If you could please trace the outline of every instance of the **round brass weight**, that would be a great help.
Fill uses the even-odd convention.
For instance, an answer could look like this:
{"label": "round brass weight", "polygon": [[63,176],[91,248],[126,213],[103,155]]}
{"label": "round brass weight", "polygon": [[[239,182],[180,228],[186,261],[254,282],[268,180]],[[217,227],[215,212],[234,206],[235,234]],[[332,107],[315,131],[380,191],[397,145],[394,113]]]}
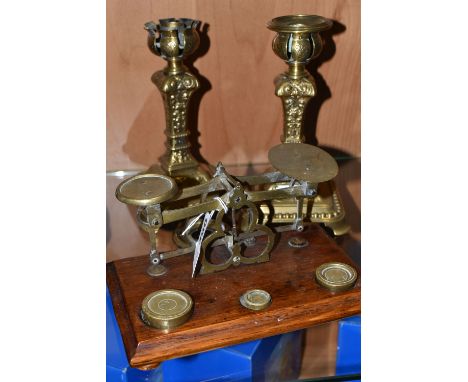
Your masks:
{"label": "round brass weight", "polygon": [[149,326],[160,329],[168,329],[177,327],[183,324],[190,318],[193,311],[193,300],[187,293],[179,290],[171,289],[167,289],[154,292],[145,297],[142,303],[141,316],[143,321]]}
{"label": "round brass weight", "polygon": [[351,289],[354,285],[357,279],[357,273],[355,269],[349,265],[343,263],[336,262],[332,263],[327,263],[323,264],[316,269],[315,276],[318,283],[331,291],[335,292],[339,292]]}
{"label": "round brass weight", "polygon": [[267,308],[271,303],[271,297],[269,293],[263,290],[257,289],[253,289],[255,290],[250,290],[246,292],[240,297],[240,301],[241,305],[248,309],[255,310],[261,310]]}

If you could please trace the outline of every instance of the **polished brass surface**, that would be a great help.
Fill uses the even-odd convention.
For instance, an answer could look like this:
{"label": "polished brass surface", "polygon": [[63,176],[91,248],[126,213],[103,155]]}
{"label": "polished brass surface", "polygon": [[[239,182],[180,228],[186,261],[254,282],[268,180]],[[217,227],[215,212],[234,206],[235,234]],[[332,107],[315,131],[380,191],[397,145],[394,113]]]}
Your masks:
{"label": "polished brass surface", "polygon": [[291,143],[289,144],[281,144],[271,148],[268,155],[271,165],[282,173],[296,179],[310,182],[311,183],[321,183],[333,179],[338,173],[338,166],[334,158],[320,148],[314,146],[301,143]]}
{"label": "polished brass surface", "polygon": [[[247,176],[232,176],[220,162],[210,175],[202,170],[190,152],[187,124],[187,108],[191,95],[200,86],[198,81],[183,64],[183,59],[194,52],[200,43],[196,28],[199,22],[191,19],[163,19],[159,25],[152,22],[145,25],[148,35],[148,44],[152,52],[166,60],[168,64],[164,70],[155,73],[152,78],[162,95],[166,110],[166,153],[159,164],[152,165],[146,172],[127,179],[117,187],[116,196],[121,202],[138,206],[137,219],[139,226],[149,234],[150,244],[148,276],[159,277],[170,271],[162,264],[164,260],[183,255],[194,255],[192,276],[220,271],[229,267],[268,261],[279,233],[292,230],[301,232],[309,222],[320,222],[330,226],[336,234],[343,234],[348,229],[343,220],[344,212],[332,179],[338,174],[337,162],[322,149],[303,143],[302,122],[304,109],[310,97],[315,96],[316,90],[312,77],[305,71],[305,64],[320,54],[322,43],[319,33],[331,26],[331,21],[318,16],[297,15],[275,18],[267,26],[278,33],[273,42],[274,52],[288,63],[290,70],[276,78],[276,94],[282,98],[285,113],[283,143],[272,148],[269,153],[269,159],[275,170],[264,174]],[[179,222],[175,230],[177,249],[165,252],[158,251],[158,233],[162,226]],[[298,239],[290,242],[291,246],[301,247],[308,244]],[[254,253],[248,248],[257,248],[256,243],[262,243],[260,251]],[[142,313],[148,323],[151,315],[142,308]],[[248,294],[243,301],[249,303]]]}
{"label": "polished brass surface", "polygon": [[[350,228],[345,219],[345,212],[333,181],[328,181],[318,185],[316,198],[305,201],[303,208],[303,214],[305,219],[313,223],[321,223],[333,230],[334,235],[338,236],[346,234]],[[273,200],[271,205],[263,204],[260,205],[262,222],[272,222],[280,224],[290,223],[296,219],[296,212],[297,208],[295,199],[284,199],[282,200]],[[270,187],[284,187],[284,184],[278,183]]]}
{"label": "polished brass surface", "polygon": [[[225,204],[232,214],[241,209],[244,209],[244,213],[248,214],[248,220],[245,227],[237,226],[234,217],[231,222],[231,228],[226,234],[223,220],[225,213],[224,209],[219,209],[216,218],[212,227],[214,231],[202,242],[202,250],[200,274],[204,274],[223,270],[232,265],[237,266],[241,264],[261,263],[269,260],[269,255],[273,247],[275,237],[273,231],[265,225],[257,224],[258,220],[258,212],[257,207],[252,201],[248,200],[248,194],[238,181],[233,181],[227,177],[227,180],[233,188],[228,193],[228,199]],[[249,234],[253,234],[257,232],[261,232],[267,235],[267,242],[264,248],[260,253],[253,257],[246,257],[242,251],[245,240],[251,237]],[[224,238],[229,254],[228,258],[221,262],[215,263],[207,256],[208,248],[214,241],[221,238]],[[240,230],[246,235],[244,240],[240,239]]]}
{"label": "polished brass surface", "polygon": [[193,179],[197,184],[208,180],[208,175],[200,166],[193,156],[190,150],[191,145],[188,139],[189,133],[187,126],[187,112],[190,99],[192,95],[200,86],[198,79],[193,75],[183,63],[183,59],[192,54],[199,47],[199,37],[197,29],[200,21],[184,18],[178,19],[171,18],[160,20],[160,24],[149,22],[145,24],[145,28],[148,32],[148,46],[152,52],[166,60],[168,64],[166,68],[153,74],[152,81],[159,89],[164,103],[166,116],[166,152],[161,159],[162,170],[175,178],[178,184],[183,185],[189,183],[186,179]]}
{"label": "polished brass surface", "polygon": [[[137,219],[139,226],[149,233],[151,246],[150,257],[152,264],[158,265],[162,260],[195,252],[199,254],[199,262],[196,254],[194,261],[194,275],[199,268],[200,275],[223,270],[231,266],[264,262],[269,260],[277,232],[288,230],[302,231],[304,227],[302,211],[304,198],[308,200],[315,197],[317,193],[315,184],[291,178],[279,172],[273,172],[259,175],[234,177],[219,163],[212,179],[205,183],[180,190],[169,200],[164,203],[140,206],[137,212]],[[296,199],[296,217],[292,225],[280,227],[270,228],[259,219],[259,203],[271,200],[290,199]],[[177,221],[185,221],[185,227],[180,236],[184,239],[184,245],[174,251],[159,253],[157,249],[157,233],[162,226]],[[258,253],[246,254],[247,248],[251,246],[259,236],[265,239],[263,250]],[[291,183],[288,188],[268,189],[257,189],[257,186],[274,184],[279,181]],[[227,254],[221,261],[214,261],[212,253],[218,246],[224,246]],[[206,237],[201,232],[196,240],[192,235],[200,228],[199,219],[207,220]],[[145,174],[145,177],[137,175],[123,182],[131,185],[133,180],[152,176],[166,178],[161,175]],[[182,203],[187,199],[199,201],[180,208],[172,208],[173,204]],[[152,191],[159,196],[158,184],[154,183]],[[159,276],[149,269],[148,273],[153,276]],[[235,217],[239,214],[239,220]]]}
{"label": "polished brass surface", "polygon": [[302,78],[293,78],[287,74],[281,74],[275,79],[276,91],[276,95],[282,98],[283,104],[284,119],[283,128],[283,134],[280,140],[285,143],[304,142],[304,137],[302,131],[302,126],[305,108],[310,98],[316,95],[316,87],[315,82],[309,74],[305,74]]}
{"label": "polished brass surface", "polygon": [[285,143],[296,142],[303,142],[302,126],[305,108],[310,98],[316,95],[316,85],[314,79],[304,68],[307,63],[318,56],[322,50],[322,41],[319,32],[329,29],[332,25],[332,21],[322,17],[313,15],[293,15],[279,17],[272,20],[267,24],[267,28],[277,32],[272,45],[274,53],[289,64],[289,71],[278,76],[275,80],[276,95],[282,98],[284,114],[283,135],[280,140]]}
{"label": "polished brass surface", "polygon": [[263,290],[258,289],[254,289],[246,292],[240,297],[240,301],[241,305],[248,309],[253,310],[262,310],[270,306],[272,301],[269,293]]}
{"label": "polished brass surface", "polygon": [[[316,95],[317,91],[315,81],[305,68],[307,63],[319,56],[323,47],[322,39],[319,33],[331,28],[332,21],[320,16],[312,15],[290,15],[276,18],[267,23],[267,28],[278,33],[273,40],[272,47],[275,54],[286,62],[289,67],[288,71],[277,76],[275,80],[275,94],[282,99],[284,119],[283,126],[283,133],[280,138],[283,143],[302,143],[306,140],[303,131],[303,121],[305,109],[310,99]],[[341,235],[349,231],[350,227],[344,222],[345,213],[340,198],[333,181],[329,181],[327,186],[321,184],[318,191],[318,195],[314,202],[305,204],[303,212],[306,218],[312,222],[323,223],[331,228],[335,235]],[[281,201],[273,201],[270,206],[262,204],[261,209],[265,219],[275,223],[285,223],[296,219],[296,205],[295,200],[283,200]],[[285,185],[277,185],[278,188]],[[332,194],[327,193],[330,189]]]}
{"label": "polished brass surface", "polygon": [[116,196],[118,200],[124,203],[139,206],[146,206],[161,203],[173,197],[177,192],[178,188],[174,180],[170,177],[159,174],[140,174],[124,181],[117,187]]}
{"label": "polished brass surface", "polygon": [[280,32],[290,32],[288,33],[297,32],[320,32],[329,29],[332,25],[332,21],[323,17],[315,15],[290,15],[286,16],[281,16],[273,19],[267,23],[268,28],[275,31]]}
{"label": "polished brass surface", "polygon": [[193,300],[187,293],[179,290],[171,289],[164,289],[152,293],[145,297],[142,303],[141,314],[142,320],[149,326],[160,329],[169,329],[177,327],[183,324],[190,318],[193,311]]}
{"label": "polished brass surface", "polygon": [[355,269],[347,264],[341,263],[335,262],[337,263],[327,263],[323,264],[316,269],[315,276],[318,283],[331,291],[335,292],[339,292],[347,290],[353,287],[357,279],[357,273]]}

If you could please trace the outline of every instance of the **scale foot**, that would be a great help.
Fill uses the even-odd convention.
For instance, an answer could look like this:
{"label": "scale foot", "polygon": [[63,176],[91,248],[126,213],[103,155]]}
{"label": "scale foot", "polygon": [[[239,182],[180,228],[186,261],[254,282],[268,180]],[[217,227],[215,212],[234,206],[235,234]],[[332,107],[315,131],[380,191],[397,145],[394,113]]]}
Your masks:
{"label": "scale foot", "polygon": [[147,274],[152,277],[158,277],[163,275],[167,273],[167,269],[164,265],[158,264],[153,264],[149,266],[147,270]]}
{"label": "scale foot", "polygon": [[297,248],[301,248],[306,247],[309,243],[307,240],[301,237],[294,236],[288,240],[288,244],[290,247]]}

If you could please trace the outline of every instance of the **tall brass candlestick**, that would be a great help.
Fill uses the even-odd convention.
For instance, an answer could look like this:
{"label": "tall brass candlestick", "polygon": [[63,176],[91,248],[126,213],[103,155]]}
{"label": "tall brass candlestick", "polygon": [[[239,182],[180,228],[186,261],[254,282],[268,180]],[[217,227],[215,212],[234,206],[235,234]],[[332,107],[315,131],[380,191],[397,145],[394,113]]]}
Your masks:
{"label": "tall brass candlestick", "polygon": [[189,131],[187,127],[187,112],[190,99],[192,95],[200,86],[198,79],[193,75],[183,63],[183,59],[192,54],[199,46],[199,36],[196,29],[200,21],[184,18],[178,19],[171,18],[160,20],[160,24],[149,22],[145,24],[145,28],[148,32],[148,46],[152,52],[167,61],[167,67],[163,70],[154,73],[151,80],[158,88],[161,93],[165,105],[166,123],[166,152],[161,159],[162,169],[169,175],[173,177],[179,185],[193,185],[193,181],[199,183],[206,182],[209,178],[206,172],[199,168],[199,164],[190,152]]}
{"label": "tall brass candlestick", "polygon": [[276,95],[282,98],[284,113],[283,135],[280,140],[284,143],[302,143],[305,139],[302,130],[303,117],[305,108],[311,97],[315,96],[317,91],[314,79],[305,69],[305,65],[320,54],[322,50],[322,40],[319,33],[328,29],[332,26],[332,21],[316,15],[294,15],[278,17],[272,20],[267,24],[267,28],[277,32],[272,45],[274,52],[290,66],[288,72],[282,73],[275,79]]}
{"label": "tall brass candlestick", "polygon": [[[305,139],[303,132],[304,111],[310,99],[316,95],[317,91],[315,81],[305,68],[306,64],[320,55],[323,45],[320,33],[331,28],[332,21],[317,15],[291,15],[278,17],[270,21],[266,26],[277,33],[273,40],[272,47],[275,54],[285,61],[289,67],[288,71],[277,76],[275,80],[275,94],[281,98],[284,112],[283,133],[280,140],[284,143],[303,143]],[[329,181],[319,185],[318,194],[311,206],[304,205],[303,213],[310,221],[327,225],[338,235],[346,233],[350,228],[344,220],[345,214],[340,198],[333,181]],[[296,204],[294,200],[273,201],[273,211],[266,205],[261,206],[263,215],[275,223],[284,223],[296,220]],[[273,212],[273,216],[268,215]]]}

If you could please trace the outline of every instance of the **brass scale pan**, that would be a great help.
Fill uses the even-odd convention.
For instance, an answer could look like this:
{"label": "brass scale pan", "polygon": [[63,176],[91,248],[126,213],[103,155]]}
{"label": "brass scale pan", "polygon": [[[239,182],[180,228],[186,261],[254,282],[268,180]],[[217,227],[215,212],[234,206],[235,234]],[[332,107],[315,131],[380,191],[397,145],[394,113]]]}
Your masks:
{"label": "brass scale pan", "polygon": [[338,174],[338,165],[332,156],[318,147],[302,143],[287,143],[278,145],[270,149],[268,156],[272,166],[280,172],[292,178],[316,184],[333,179]]}
{"label": "brass scale pan", "polygon": [[[335,177],[338,172],[338,165],[332,156],[318,147],[302,143],[288,143],[278,145],[270,149],[268,156],[270,162],[275,169],[285,175],[298,180],[316,184],[327,181]],[[122,202],[129,204],[140,206],[146,206],[161,203],[170,199],[177,194],[178,188],[174,180],[167,176],[160,174],[140,174],[129,179],[121,183],[117,189],[116,194],[117,198]]]}

